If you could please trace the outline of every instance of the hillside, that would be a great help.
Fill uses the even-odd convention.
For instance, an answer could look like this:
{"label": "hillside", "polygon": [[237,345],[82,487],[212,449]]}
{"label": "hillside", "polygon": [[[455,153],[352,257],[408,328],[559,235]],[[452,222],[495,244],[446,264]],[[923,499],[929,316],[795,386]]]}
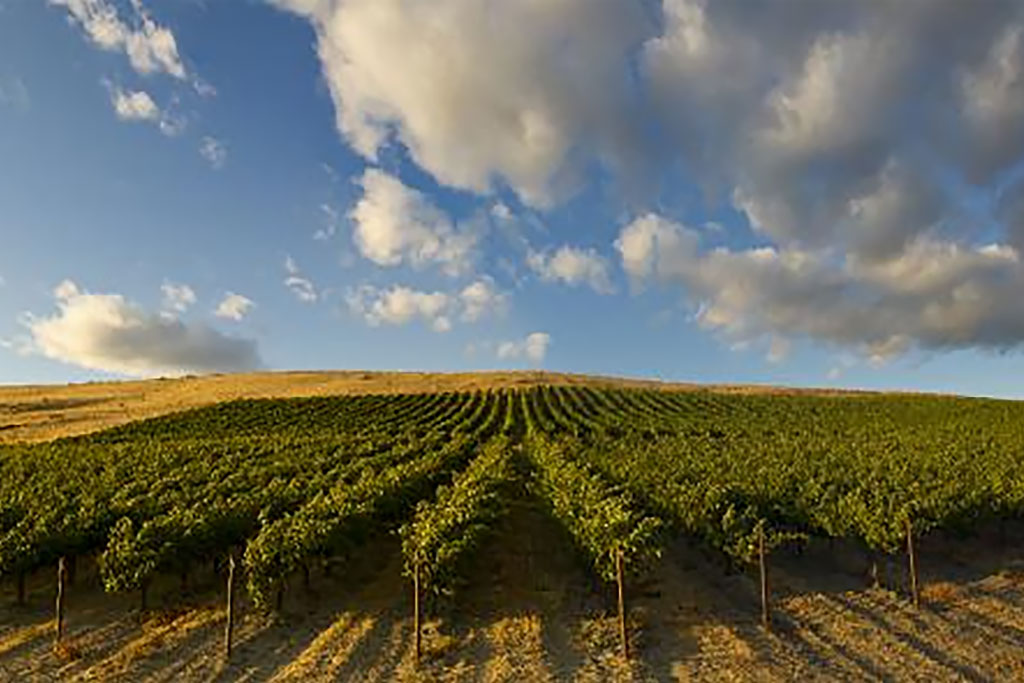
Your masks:
{"label": "hillside", "polygon": [[[571,380],[532,388],[228,402],[121,426],[74,439],[0,449],[0,680],[366,681],[963,680],[1021,680],[1024,642],[1024,403],[882,393],[836,396],[770,390],[662,391],[570,386]],[[237,557],[236,618],[231,659],[222,657],[227,556]],[[66,589],[63,641],[53,650],[55,569],[70,557],[76,570]],[[761,626],[757,539],[765,539],[772,627]],[[621,658],[616,584],[627,596],[623,613],[632,655]],[[422,657],[417,666],[413,594],[423,598]]]}
{"label": "hillside", "polygon": [[703,388],[722,392],[844,393],[833,390],[793,389],[751,385],[704,385],[533,371],[456,373],[341,371],[269,372],[65,385],[0,386],[0,443],[20,441],[32,442],[85,433],[140,419],[239,398],[275,398],[384,393],[421,393],[532,386],[544,384],[653,388],[670,391],[689,391]]}

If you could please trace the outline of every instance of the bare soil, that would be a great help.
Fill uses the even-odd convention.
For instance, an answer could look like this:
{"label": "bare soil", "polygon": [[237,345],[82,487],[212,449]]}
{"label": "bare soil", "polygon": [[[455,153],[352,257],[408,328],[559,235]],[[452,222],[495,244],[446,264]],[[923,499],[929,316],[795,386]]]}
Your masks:
{"label": "bare soil", "polygon": [[773,628],[767,632],[760,626],[756,576],[750,569],[728,573],[720,561],[679,539],[645,576],[629,581],[629,622],[634,654],[628,663],[619,658],[614,592],[585,571],[560,528],[529,500],[515,504],[505,520],[464,569],[469,580],[451,596],[427,602],[423,663],[415,667],[409,581],[401,576],[401,558],[395,537],[380,538],[348,558],[336,558],[329,574],[316,570],[307,589],[299,576],[290,580],[280,615],[260,615],[242,599],[231,662],[222,659],[224,576],[209,566],[195,568],[183,593],[179,577],[163,577],[150,593],[151,610],[140,616],[138,595],[107,595],[100,590],[94,565],[83,561],[69,596],[66,644],[58,654],[52,649],[53,576],[40,573],[31,578],[27,606],[16,607],[14,585],[0,586],[0,681],[466,681],[862,681],[1024,681],[1024,529],[1011,527],[1004,544],[991,532],[967,540],[932,536],[919,540],[924,606],[916,611],[907,598],[903,557],[895,557],[879,572],[887,587],[868,587],[868,557],[853,545],[816,543],[801,552],[778,552],[770,562],[774,599]]}

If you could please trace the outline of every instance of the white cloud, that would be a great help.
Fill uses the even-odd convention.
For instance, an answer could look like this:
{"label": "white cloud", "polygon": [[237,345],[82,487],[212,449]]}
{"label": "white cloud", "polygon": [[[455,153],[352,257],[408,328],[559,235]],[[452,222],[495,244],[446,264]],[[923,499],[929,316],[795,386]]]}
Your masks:
{"label": "white cloud", "polygon": [[158,124],[158,127],[161,133],[169,137],[174,137],[183,133],[188,124],[187,118],[183,115],[164,110]]}
{"label": "white cloud", "polygon": [[494,283],[490,278],[478,280],[465,287],[459,294],[459,299],[462,306],[461,319],[468,322],[473,322],[488,315],[502,313],[506,305],[508,296],[496,289]]}
{"label": "white cloud", "polygon": [[145,122],[155,124],[164,135],[175,136],[184,131],[187,121],[183,116],[161,109],[147,92],[143,90],[136,91],[126,90],[104,79],[103,83],[109,92],[111,103],[118,119],[130,122]]}
{"label": "white cloud", "polygon": [[144,91],[125,91],[119,88],[113,88],[111,92],[111,102],[119,119],[129,121],[158,121],[161,116],[161,111],[149,94]]}
{"label": "white cloud", "polygon": [[664,279],[671,277],[676,263],[681,261],[695,248],[696,234],[656,214],[650,213],[636,219],[622,230],[614,245],[620,255],[624,269],[636,284],[641,284],[643,280],[652,276]]}
{"label": "white cloud", "polygon": [[352,312],[364,318],[370,326],[389,325],[403,325],[419,318],[429,324],[434,331],[445,332],[451,329],[451,321],[448,314],[454,302],[450,296],[441,292],[424,292],[401,286],[394,286],[386,290],[365,285],[348,293],[346,300]]}
{"label": "white cloud", "polygon": [[511,209],[504,203],[499,201],[492,205],[490,212],[493,218],[499,221],[509,221],[514,220],[515,217]]}
{"label": "white cloud", "polygon": [[202,138],[199,149],[200,154],[210,165],[214,169],[219,170],[226,164],[228,152],[224,143],[218,139],[208,136]]}
{"label": "white cloud", "polygon": [[185,323],[165,314],[151,314],[117,294],[92,294],[82,291],[72,281],[64,281],[54,291],[58,312],[48,317],[26,316],[24,322],[31,336],[34,351],[52,359],[90,369],[135,376],[172,375],[224,371],[240,371],[260,368],[262,364],[254,341],[226,336],[206,325]]}
{"label": "white cloud", "polygon": [[243,295],[228,291],[219,304],[214,314],[218,317],[235,321],[241,321],[255,305],[253,301]]}
{"label": "white cloud", "polygon": [[553,252],[544,252],[530,251],[527,257],[527,265],[546,282],[555,282],[560,281],[571,286],[587,285],[597,292],[603,294],[608,294],[614,291],[609,274],[608,262],[593,249],[584,249],[568,246],[563,246]]}
{"label": "white cloud", "polygon": [[317,229],[313,236],[315,240],[322,241],[327,241],[333,238],[338,229],[341,217],[337,209],[328,203],[324,203],[319,206],[323,219],[323,227]]}
{"label": "white cloud", "polygon": [[[439,183],[484,195],[495,227],[511,216],[503,193],[515,193],[511,206],[552,207],[588,184],[641,216],[616,241],[623,266],[634,284],[658,281],[682,284],[692,301],[705,304],[703,324],[735,334],[785,338],[805,336],[884,355],[908,348],[1011,348],[1024,342],[1016,326],[1019,308],[1006,283],[1018,285],[1019,269],[1006,255],[1024,250],[1024,191],[1019,175],[1024,149],[1024,4],[1013,0],[850,3],[842,0],[767,5],[746,0],[584,0],[479,2],[475,0],[274,0],[274,4],[306,16],[316,31],[318,57],[333,100],[339,133],[368,160],[407,155]],[[415,230],[374,228],[364,245],[378,263],[440,264],[438,231],[454,229],[449,218],[423,198]],[[691,216],[718,218],[734,208],[750,226],[729,219],[714,236],[683,228],[649,211],[660,202],[681,206],[672,188],[682,177],[699,185]],[[605,286],[599,273],[579,260],[564,268],[547,252],[532,258],[537,271],[553,279]],[[908,274],[904,285],[876,277],[923,262],[935,285]],[[707,249],[702,236],[732,248]]]}
{"label": "white cloud", "polygon": [[156,23],[139,0],[131,0],[132,14],[130,24],[121,18],[116,4],[110,0],[49,0],[51,4],[66,8],[71,20],[82,28],[88,38],[102,50],[124,52],[133,68],[141,74],[165,73],[183,80],[187,74],[178,52],[176,40],[171,30]]}
{"label": "white cloud", "polygon": [[188,285],[165,282],[161,287],[163,310],[172,313],[183,313],[196,302],[197,298],[192,288]]}
{"label": "white cloud", "polygon": [[1024,270],[1017,250],[1005,245],[971,247],[924,237],[909,242],[899,253],[883,259],[865,259],[852,255],[838,257],[831,252],[767,247],[739,250],[720,248],[701,252],[697,232],[656,216],[646,216],[625,227],[617,243],[625,268],[634,278],[681,284],[688,299],[698,308],[697,320],[705,327],[722,332],[729,340],[745,342],[767,337],[773,346],[768,356],[778,360],[794,337],[804,337],[858,350],[876,363],[914,348],[943,349],[974,347],[1008,349],[1024,338],[1024,300],[1018,295],[1024,285]]}
{"label": "white cloud", "polygon": [[303,302],[308,303],[316,302],[319,298],[319,294],[316,287],[312,281],[303,275],[293,258],[287,255],[284,265],[287,275],[284,281],[285,286],[295,295],[297,299]]}
{"label": "white cloud", "polygon": [[277,0],[274,4],[308,16],[316,28],[321,65],[335,103],[338,129],[353,148],[372,161],[394,140],[404,144],[416,162],[446,185],[488,193],[497,179],[509,184],[528,204],[546,205],[577,187],[582,166],[576,151],[585,148],[611,168],[632,164],[641,138],[630,96],[630,56],[656,27],[640,3],[611,0],[564,0],[554,3],[528,0],[482,3],[472,0],[441,0],[430,3],[401,0],[348,0],[344,1]]}
{"label": "white cloud", "polygon": [[455,319],[468,323],[476,322],[486,317],[503,314],[507,303],[507,295],[497,290],[492,279],[482,278],[454,292],[426,292],[399,285],[395,285],[387,289],[381,289],[367,284],[350,290],[345,299],[351,312],[361,317],[371,326],[390,325],[403,325],[419,319],[425,322],[435,331],[444,332],[451,330]]}
{"label": "white cloud", "polygon": [[502,342],[497,345],[496,352],[497,357],[502,360],[513,360],[524,358],[533,364],[541,364],[545,359],[547,350],[551,343],[551,337],[548,333],[540,332],[535,332],[526,336],[523,340]]}
{"label": "white cloud", "polygon": [[472,267],[477,236],[472,230],[458,230],[446,214],[436,207],[423,193],[408,187],[396,178],[377,169],[366,169],[359,182],[363,189],[363,195],[349,214],[354,226],[353,241],[363,256],[381,266],[395,266],[406,263],[419,267],[437,263],[447,274],[456,275],[469,271]]}
{"label": "white cloud", "polygon": [[297,276],[288,276],[285,280],[285,286],[288,287],[299,300],[307,303],[311,303],[317,301],[319,297],[317,290],[313,282],[305,277]]}

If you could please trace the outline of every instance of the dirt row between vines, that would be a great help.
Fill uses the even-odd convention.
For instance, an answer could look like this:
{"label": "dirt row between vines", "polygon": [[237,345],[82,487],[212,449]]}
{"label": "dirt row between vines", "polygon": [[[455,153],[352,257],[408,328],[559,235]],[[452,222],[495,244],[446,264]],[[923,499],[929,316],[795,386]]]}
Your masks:
{"label": "dirt row between vines", "polygon": [[380,539],[347,560],[337,560],[329,576],[314,571],[309,588],[297,577],[289,583],[281,615],[264,617],[244,603],[236,628],[234,657],[225,665],[221,656],[224,623],[222,580],[209,566],[194,569],[184,594],[178,577],[163,577],[151,592],[152,610],[140,620],[137,595],[105,595],[99,588],[93,565],[83,562],[69,595],[67,648],[60,656],[51,652],[53,577],[39,573],[31,579],[28,607],[15,607],[13,586],[4,585],[0,600],[0,680],[223,681],[479,681],[870,680],[1024,680],[1024,534],[1014,529],[1003,546],[992,535],[966,540],[922,539],[920,555],[926,607],[914,611],[905,595],[902,563],[883,568],[892,589],[866,588],[866,557],[851,547],[816,544],[801,554],[787,553],[772,558],[771,576],[776,595],[773,630],[767,633],[757,624],[758,606],[754,573],[726,573],[719,561],[680,541],[669,548],[647,577],[629,584],[630,627],[636,656],[627,665],[619,660],[613,590],[589,578],[559,528],[530,503],[519,503],[465,570],[470,580],[451,597],[430,605],[424,631],[425,658],[418,670],[414,665],[410,591],[395,538]]}

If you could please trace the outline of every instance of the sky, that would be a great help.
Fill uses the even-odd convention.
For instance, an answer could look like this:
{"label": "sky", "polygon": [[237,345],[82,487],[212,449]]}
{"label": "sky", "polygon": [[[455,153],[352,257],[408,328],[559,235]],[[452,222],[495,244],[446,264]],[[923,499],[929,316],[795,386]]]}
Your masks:
{"label": "sky", "polygon": [[48,383],[265,369],[552,370],[692,381],[922,390],[1024,397],[1024,54],[1024,6],[1020,2],[789,0],[216,0],[0,0],[0,383]]}

